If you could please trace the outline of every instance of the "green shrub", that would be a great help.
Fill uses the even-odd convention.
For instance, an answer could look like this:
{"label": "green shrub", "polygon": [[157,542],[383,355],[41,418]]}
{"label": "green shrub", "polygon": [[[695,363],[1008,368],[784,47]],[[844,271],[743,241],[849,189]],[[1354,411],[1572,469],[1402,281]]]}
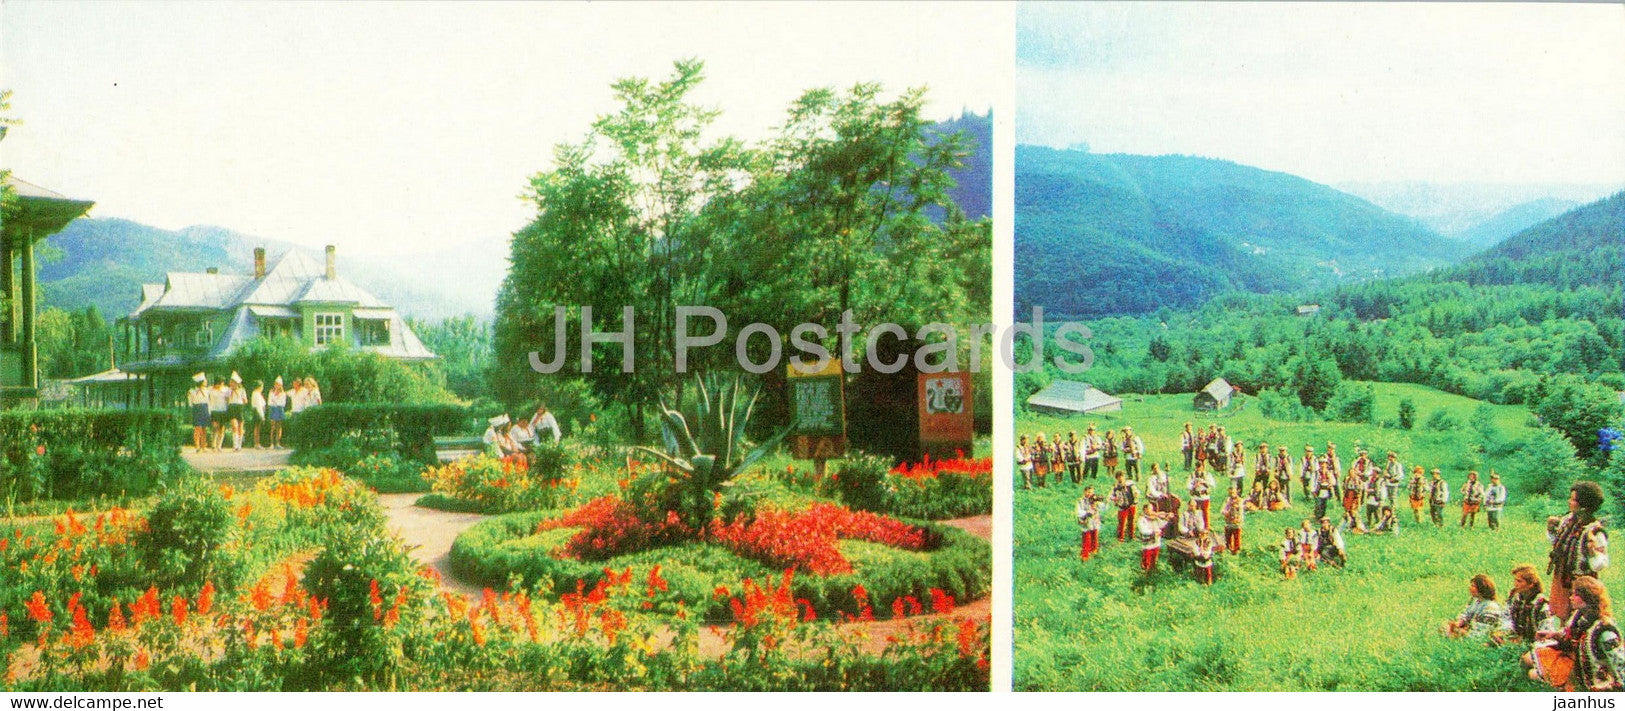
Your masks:
{"label": "green shrub", "polygon": [[330,403],[305,410],[287,421],[284,442],[297,450],[319,450],[336,446],[348,438],[352,443],[371,436],[359,433],[392,431],[400,453],[405,457],[427,463],[435,462],[433,438],[438,435],[454,435],[463,431],[468,421],[466,408],[452,405],[402,405],[386,403]]}
{"label": "green shrub", "polygon": [[1425,425],[1427,429],[1443,432],[1459,430],[1462,426],[1461,420],[1445,409],[1434,410],[1428,418]]}
{"label": "green shrub", "polygon": [[142,495],[186,469],[175,442],[177,416],[172,411],[139,409],[135,410],[65,410],[0,412],[0,499],[19,501],[86,498],[107,494]]}
{"label": "green shrub", "polygon": [[854,508],[880,512],[889,510],[886,486],[886,477],[892,466],[891,458],[863,453],[858,453],[840,461],[835,480],[838,495],[845,504]]}
{"label": "green shrub", "polygon": [[229,583],[235,571],[234,566],[226,565],[221,553],[232,535],[234,511],[220,489],[200,478],[188,480],[163,493],[148,514],[147,530],[136,538],[136,542],[156,580],[163,586],[199,587],[207,580],[220,580],[227,588],[236,587]]}
{"label": "green shrub", "polygon": [[322,550],[306,568],[305,585],[316,598],[326,600],[330,623],[319,627],[320,635],[312,640],[313,663],[335,680],[356,679],[393,689],[398,681],[396,675],[407,654],[406,643],[411,630],[422,623],[422,602],[433,594],[430,581],[418,573],[420,567],[399,540],[387,534],[380,525],[362,524],[332,528],[324,538]]}

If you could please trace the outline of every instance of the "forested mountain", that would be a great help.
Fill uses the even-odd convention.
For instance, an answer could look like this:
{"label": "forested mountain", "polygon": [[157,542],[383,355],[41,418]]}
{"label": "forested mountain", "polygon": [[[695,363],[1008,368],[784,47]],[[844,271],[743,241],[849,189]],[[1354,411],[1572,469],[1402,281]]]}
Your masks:
{"label": "forested mountain", "polygon": [[1269,292],[1328,286],[1353,281],[1414,273],[1453,263],[1469,251],[1409,219],[1387,212],[1359,198],[1298,177],[1217,160],[1184,156],[1103,155],[1022,145],[1017,148],[1015,281],[1017,313],[1041,304],[1050,313],[1067,316],[1143,313],[1163,307],[1193,306],[1225,292]]}
{"label": "forested mountain", "polygon": [[974,219],[991,216],[993,161],[992,113],[978,114],[966,111],[955,119],[939,122],[936,127],[936,132],[943,134],[962,132],[972,145],[972,151],[965,159],[963,168],[949,172],[956,184],[950,195],[968,218]]}
{"label": "forested mountain", "polygon": [[[1274,392],[1274,404],[1292,394],[1291,403],[1337,416],[1342,405],[1358,397],[1338,383],[1347,380],[1415,383],[1495,403],[1527,405],[1586,452],[1599,427],[1620,420],[1617,392],[1625,386],[1625,192],[1541,223],[1453,267],[1408,277],[1367,281],[1300,295],[1227,295],[1189,310],[1161,310],[1154,316],[1104,318],[1090,321],[1095,362],[1087,377],[1108,392],[1192,392],[1219,375],[1248,393]],[[1017,376],[1017,399],[1023,398],[1048,377]],[[1294,306],[1306,299],[1322,306],[1315,316],[1298,316]]]}
{"label": "forested mountain", "polygon": [[1506,238],[1579,206],[1578,202],[1554,198],[1543,198],[1518,204],[1496,213],[1460,232],[1446,235],[1478,248],[1486,248],[1496,245]]}

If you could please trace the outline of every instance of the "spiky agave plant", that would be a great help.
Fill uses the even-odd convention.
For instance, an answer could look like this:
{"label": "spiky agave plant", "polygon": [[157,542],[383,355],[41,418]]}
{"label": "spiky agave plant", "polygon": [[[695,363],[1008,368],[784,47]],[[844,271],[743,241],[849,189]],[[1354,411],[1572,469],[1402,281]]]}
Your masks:
{"label": "spiky agave plant", "polygon": [[793,429],[793,422],[750,450],[744,451],[744,434],[761,394],[759,387],[745,399],[741,379],[735,375],[731,383],[711,382],[696,376],[698,397],[696,419],[693,427],[684,415],[661,401],[661,423],[666,450],[642,446],[635,448],[656,458],[683,475],[679,482],[678,513],[686,523],[698,531],[713,519],[717,493],[734,484],[735,478],[778,446]]}

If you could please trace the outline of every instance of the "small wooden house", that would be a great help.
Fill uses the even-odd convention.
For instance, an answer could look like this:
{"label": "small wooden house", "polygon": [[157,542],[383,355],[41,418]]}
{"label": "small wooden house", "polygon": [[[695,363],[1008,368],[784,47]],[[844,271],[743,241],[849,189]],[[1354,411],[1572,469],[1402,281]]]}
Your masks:
{"label": "small wooden house", "polygon": [[1221,377],[1213,380],[1194,396],[1193,406],[1197,411],[1212,411],[1222,409],[1228,405],[1235,391],[1234,387]]}

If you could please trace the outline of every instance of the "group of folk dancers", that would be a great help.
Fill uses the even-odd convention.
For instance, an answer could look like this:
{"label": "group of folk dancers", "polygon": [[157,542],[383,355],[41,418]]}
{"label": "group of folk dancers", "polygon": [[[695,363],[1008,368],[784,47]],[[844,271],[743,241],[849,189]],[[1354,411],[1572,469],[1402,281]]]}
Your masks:
{"label": "group of folk dancers", "polygon": [[[1116,506],[1118,540],[1126,542],[1131,534],[1142,544],[1142,565],[1147,572],[1155,567],[1165,537],[1175,537],[1179,548],[1194,561],[1199,579],[1212,580],[1212,552],[1223,548],[1239,554],[1247,512],[1291,510],[1295,478],[1303,501],[1314,508],[1300,528],[1284,529],[1279,549],[1282,573],[1289,578],[1323,564],[1341,565],[1348,559],[1343,533],[1398,534],[1401,523],[1395,504],[1407,500],[1415,523],[1421,523],[1424,508],[1435,526],[1444,526],[1453,494],[1441,470],[1412,466],[1408,478],[1396,452],[1389,451],[1381,465],[1362,449],[1346,470],[1334,443],[1328,442],[1322,454],[1307,444],[1301,457],[1294,460],[1287,447],[1259,444],[1250,464],[1246,447],[1215,423],[1203,431],[1186,422],[1181,437],[1181,451],[1188,474],[1184,486],[1188,502],[1181,502],[1166,466],[1152,463],[1142,496],[1138,481],[1146,447],[1130,426],[1100,435],[1092,424],[1081,438],[1075,431],[1053,438],[1020,436],[1016,452],[1017,466],[1026,488],[1067,482],[1080,485],[1098,477],[1102,464],[1113,484],[1108,495],[1097,494],[1092,483],[1086,486],[1075,510],[1083,530],[1079,557],[1086,560],[1098,550],[1098,536],[1105,503]],[[1472,470],[1459,490],[1459,527],[1474,528],[1482,511],[1489,529],[1497,530],[1509,493],[1493,470],[1487,484]],[[1213,537],[1212,500],[1218,496],[1224,535],[1222,544]],[[1342,506],[1342,519],[1334,527],[1331,516],[1334,504]]]}
{"label": "group of folk dancers", "polygon": [[[1247,512],[1291,508],[1291,474],[1298,473],[1302,496],[1315,503],[1316,514],[1299,528],[1284,528],[1278,550],[1282,573],[1287,579],[1322,565],[1344,566],[1349,558],[1343,533],[1399,533],[1393,505],[1403,490],[1417,524],[1425,507],[1434,525],[1444,525],[1444,510],[1451,502],[1450,487],[1436,468],[1426,479],[1422,467],[1413,467],[1408,484],[1396,453],[1389,452],[1385,466],[1377,467],[1365,452],[1358,453],[1352,467],[1344,473],[1334,443],[1318,456],[1310,446],[1296,463],[1281,446],[1272,457],[1267,446],[1259,446],[1250,493],[1244,498],[1247,452],[1216,424],[1203,433],[1186,424],[1181,446],[1190,473],[1186,485],[1189,504],[1182,506],[1164,467],[1153,463],[1143,499],[1134,476],[1107,468],[1115,483],[1108,498],[1096,494],[1093,484],[1086,484],[1075,510],[1081,533],[1080,558],[1086,561],[1098,552],[1104,505],[1109,501],[1117,510],[1117,538],[1125,543],[1132,534],[1141,544],[1141,566],[1148,574],[1156,565],[1165,537],[1173,535],[1194,564],[1199,581],[1212,584],[1214,556],[1222,550],[1239,553]],[[1513,589],[1502,606],[1489,575],[1475,575],[1469,582],[1469,603],[1461,615],[1443,625],[1449,636],[1488,636],[1493,644],[1527,644],[1531,648],[1520,659],[1530,678],[1567,691],[1625,690],[1625,635],[1613,619],[1608,591],[1597,575],[1608,566],[1607,533],[1598,514],[1605,497],[1599,484],[1582,481],[1571,486],[1568,515],[1548,518],[1550,594],[1546,594],[1538,571],[1530,564],[1512,569]],[[1047,444],[1043,435],[1018,442],[1017,465],[1027,486],[1045,486],[1049,476],[1083,485],[1091,452],[1104,456],[1104,443],[1091,426],[1083,439],[1072,433]],[[1508,493],[1493,471],[1487,486],[1471,471],[1460,492],[1460,526],[1472,529],[1481,510],[1490,529],[1498,529]],[[1225,536],[1222,545],[1214,539],[1208,504],[1216,493],[1225,499],[1219,512]],[[1121,457],[1125,440],[1136,448],[1139,461],[1145,449],[1126,427],[1117,449]],[[1343,504],[1343,521],[1335,527],[1326,513],[1333,501]],[[1210,470],[1229,473],[1230,484],[1221,493]]]}
{"label": "group of folk dancers", "polygon": [[1551,577],[1551,594],[1546,594],[1539,571],[1532,565],[1519,565],[1511,570],[1512,590],[1501,604],[1492,577],[1482,573],[1469,579],[1469,601],[1461,614],[1443,625],[1442,632],[1451,637],[1487,637],[1491,644],[1526,644],[1530,649],[1520,660],[1529,677],[1563,691],[1621,691],[1625,665],[1625,638],[1612,615],[1610,595],[1597,575],[1609,565],[1607,533],[1597,513],[1604,501],[1602,488],[1593,482],[1578,482],[1570,488],[1568,515],[1548,518],[1547,531],[1550,548],[1547,570]]}

